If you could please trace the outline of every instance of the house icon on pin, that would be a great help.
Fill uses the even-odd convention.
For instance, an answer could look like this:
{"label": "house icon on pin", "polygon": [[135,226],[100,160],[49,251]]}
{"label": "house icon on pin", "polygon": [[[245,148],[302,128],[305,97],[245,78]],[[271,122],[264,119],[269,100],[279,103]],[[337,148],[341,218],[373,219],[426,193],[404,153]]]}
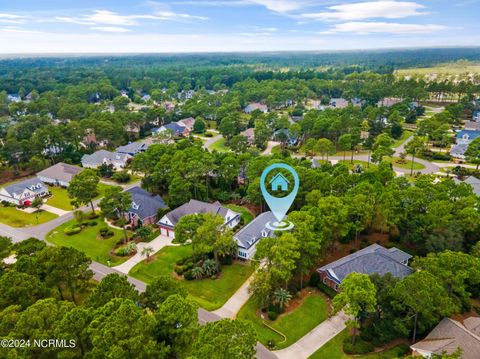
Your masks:
{"label": "house icon on pin", "polygon": [[290,182],[288,180],[282,173],[278,173],[270,180],[271,188],[274,191],[279,191],[279,190],[283,191],[287,191]]}

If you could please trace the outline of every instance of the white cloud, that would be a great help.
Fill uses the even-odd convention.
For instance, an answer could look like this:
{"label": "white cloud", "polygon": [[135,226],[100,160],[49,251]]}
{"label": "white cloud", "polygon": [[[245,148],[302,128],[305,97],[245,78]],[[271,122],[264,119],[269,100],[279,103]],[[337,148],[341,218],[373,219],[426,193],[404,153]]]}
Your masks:
{"label": "white cloud", "polygon": [[261,5],[272,11],[280,13],[287,13],[298,10],[314,5],[313,1],[301,0],[245,0],[246,3]]}
{"label": "white cloud", "polygon": [[139,25],[139,20],[166,21],[197,20],[208,20],[207,17],[198,16],[167,11],[159,11],[152,14],[143,14],[121,15],[108,10],[96,10],[92,13],[87,15],[76,17],[56,16],[57,21],[83,25],[100,25],[123,26],[132,26]]}
{"label": "white cloud", "polygon": [[30,30],[22,28],[15,26],[5,26],[7,27],[0,28],[0,32],[12,33],[25,34],[40,34],[41,32],[33,30]]}
{"label": "white cloud", "polygon": [[122,33],[129,32],[130,30],[126,28],[115,26],[99,26],[95,27],[90,27],[90,29],[104,32],[117,33]]}
{"label": "white cloud", "polygon": [[350,33],[365,34],[378,33],[401,34],[426,34],[448,29],[448,27],[442,25],[428,24],[407,24],[399,23],[377,22],[346,22],[348,23],[337,24],[327,31],[320,33],[322,34],[345,33]]}
{"label": "white cloud", "polygon": [[429,13],[421,10],[425,9],[425,6],[414,2],[404,1],[381,0],[379,1],[372,1],[348,4],[335,5],[327,8],[329,11],[313,13],[307,13],[301,14],[301,17],[308,19],[328,21],[342,21],[363,20],[377,18],[396,19],[414,16],[425,15]]}
{"label": "white cloud", "polygon": [[14,14],[4,13],[0,13],[0,21],[1,23],[5,23],[20,24],[25,23],[27,17]]}

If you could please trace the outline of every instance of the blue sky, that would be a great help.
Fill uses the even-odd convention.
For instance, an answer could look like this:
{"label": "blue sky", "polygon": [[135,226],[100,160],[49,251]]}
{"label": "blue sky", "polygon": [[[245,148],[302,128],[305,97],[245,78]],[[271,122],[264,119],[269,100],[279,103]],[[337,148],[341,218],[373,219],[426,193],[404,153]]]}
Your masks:
{"label": "blue sky", "polygon": [[159,1],[88,0],[78,1],[46,0],[0,1],[0,53],[84,53],[89,52],[118,53],[242,51],[331,50],[410,47],[456,46],[480,46],[480,24],[478,15],[480,11],[480,0],[365,0],[361,1],[269,0],[179,0]]}

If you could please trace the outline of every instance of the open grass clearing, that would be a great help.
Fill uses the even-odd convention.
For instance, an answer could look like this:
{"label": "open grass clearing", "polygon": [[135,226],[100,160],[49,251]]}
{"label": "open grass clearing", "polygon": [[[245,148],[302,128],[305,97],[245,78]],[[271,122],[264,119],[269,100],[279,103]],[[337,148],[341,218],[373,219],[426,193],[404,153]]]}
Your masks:
{"label": "open grass clearing", "polygon": [[40,210],[35,213],[28,213],[20,210],[15,207],[6,207],[0,206],[0,222],[12,227],[20,228],[28,226],[32,226],[48,222],[58,217],[57,215],[49,212]]}

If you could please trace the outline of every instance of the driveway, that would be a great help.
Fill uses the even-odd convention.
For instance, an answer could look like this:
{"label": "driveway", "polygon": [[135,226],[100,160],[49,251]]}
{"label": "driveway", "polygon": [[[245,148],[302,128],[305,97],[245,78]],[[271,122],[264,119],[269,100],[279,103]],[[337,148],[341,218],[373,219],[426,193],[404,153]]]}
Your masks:
{"label": "driveway", "polygon": [[266,156],[267,156],[271,154],[272,153],[272,149],[276,146],[280,145],[280,142],[272,141],[268,141],[267,146],[267,148],[260,154]]}
{"label": "driveway", "polygon": [[40,208],[42,210],[50,212],[59,216],[62,216],[69,213],[69,211],[67,211],[51,206],[47,204],[43,204]]}
{"label": "driveway", "polygon": [[223,138],[224,137],[220,134],[217,135],[209,139],[203,144],[203,148],[209,150],[210,150],[210,146],[214,143]]}
{"label": "driveway", "polygon": [[253,273],[245,282],[235,293],[222,307],[212,312],[223,318],[230,318],[234,319],[239,311],[248,300],[250,296],[248,289],[250,284],[253,279]]}
{"label": "driveway", "polygon": [[147,247],[153,248],[153,253],[156,253],[166,246],[172,246],[172,238],[161,235],[156,238],[150,242],[146,243],[147,242],[142,242],[137,245],[137,253],[131,258],[125,262],[112,268],[124,274],[128,274],[131,269],[137,264],[145,259],[146,257],[142,255],[142,250]]}
{"label": "driveway", "polygon": [[284,349],[272,352],[280,359],[307,359],[314,353],[329,341],[346,328],[345,322],[348,318],[342,310],[341,312],[323,322],[316,327],[295,343]]}

